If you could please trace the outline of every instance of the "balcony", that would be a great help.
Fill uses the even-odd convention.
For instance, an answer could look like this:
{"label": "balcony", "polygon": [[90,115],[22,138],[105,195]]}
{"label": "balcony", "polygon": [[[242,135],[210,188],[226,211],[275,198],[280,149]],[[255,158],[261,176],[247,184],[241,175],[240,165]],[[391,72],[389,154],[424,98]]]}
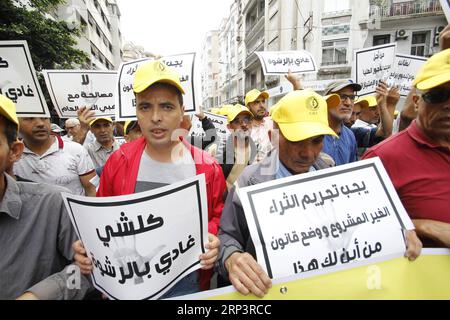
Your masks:
{"label": "balcony", "polygon": [[412,1],[400,3],[395,3],[389,6],[381,7],[375,7],[371,6],[371,15],[378,15],[385,19],[394,18],[399,18],[414,15],[419,15],[439,14],[443,13],[443,11],[439,1],[437,0],[432,0],[430,1],[422,2]]}

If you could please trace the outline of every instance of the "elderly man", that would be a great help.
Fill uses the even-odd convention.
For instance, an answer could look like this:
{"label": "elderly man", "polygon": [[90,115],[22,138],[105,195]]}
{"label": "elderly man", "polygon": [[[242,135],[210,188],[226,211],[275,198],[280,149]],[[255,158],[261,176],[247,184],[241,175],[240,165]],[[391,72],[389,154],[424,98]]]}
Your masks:
{"label": "elderly man", "polygon": [[255,143],[258,149],[258,151],[255,162],[259,162],[262,161],[270,151],[272,149],[272,145],[270,141],[268,132],[272,129],[272,121],[268,118],[266,118],[267,112],[267,108],[266,103],[269,98],[269,94],[265,91],[261,92],[257,89],[253,89],[246,94],[245,99],[245,106],[251,111],[253,115],[252,128],[251,138]]}
{"label": "elderly man", "polygon": [[[327,102],[319,95],[311,90],[304,90],[291,92],[281,99],[271,112],[274,123],[274,129],[279,130],[279,139],[278,148],[272,151],[265,160],[260,163],[247,167],[238,179],[237,184],[240,188],[290,176],[318,170],[330,167],[320,154],[323,146],[324,136],[336,136],[335,132],[328,126]],[[262,298],[271,286],[271,280],[256,261],[255,247],[251,238],[242,205],[234,187],[227,196],[222,216],[219,235],[221,243],[218,265],[219,274],[225,279],[229,279],[236,289],[243,294],[252,293]],[[408,246],[407,254],[412,260],[419,254],[415,245],[418,241]],[[415,233],[407,233],[413,243]],[[339,98],[336,96],[339,105]]]}
{"label": "elderly man", "polygon": [[407,129],[371,149],[365,154],[363,158],[380,157],[393,183],[406,210],[412,219],[419,237],[424,240],[424,246],[439,246],[450,247],[450,204],[449,200],[450,190],[450,48],[435,55],[428,60],[417,75],[413,84],[419,94],[414,96],[415,103],[418,107],[417,117]]}
{"label": "elderly man", "polygon": [[65,129],[67,133],[67,138],[72,139],[77,136],[80,131],[81,127],[80,122],[78,119],[74,118],[70,118],[66,120],[65,125]]}
{"label": "elderly man", "polygon": [[65,140],[67,140],[76,142],[85,146],[95,141],[95,136],[88,130],[90,129],[84,130],[84,129],[79,119],[75,118],[70,118],[66,120],[65,125],[65,130],[67,131],[67,135],[62,137]]}
{"label": "elderly man", "polygon": [[329,84],[325,90],[324,94],[327,95],[334,93],[339,95],[341,99],[341,103],[337,108],[328,108],[328,115],[329,125],[338,136],[325,136],[323,147],[323,152],[331,156],[337,165],[340,165],[357,161],[357,145],[355,137],[352,131],[344,125],[344,122],[351,118],[355,97],[355,92],[361,90],[361,86],[360,85],[349,80],[339,80]]}

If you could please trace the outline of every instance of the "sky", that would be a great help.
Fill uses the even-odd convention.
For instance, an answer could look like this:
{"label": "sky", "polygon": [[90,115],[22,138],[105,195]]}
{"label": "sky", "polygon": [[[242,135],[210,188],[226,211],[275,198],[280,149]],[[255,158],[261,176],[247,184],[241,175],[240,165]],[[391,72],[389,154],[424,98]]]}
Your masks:
{"label": "sky", "polygon": [[144,47],[146,51],[156,54],[163,55],[169,55],[183,53],[197,52],[199,58],[202,44],[208,31],[213,30],[218,30],[222,19],[229,15],[231,5],[234,0],[118,0],[119,8],[121,12],[121,27],[123,39]]}

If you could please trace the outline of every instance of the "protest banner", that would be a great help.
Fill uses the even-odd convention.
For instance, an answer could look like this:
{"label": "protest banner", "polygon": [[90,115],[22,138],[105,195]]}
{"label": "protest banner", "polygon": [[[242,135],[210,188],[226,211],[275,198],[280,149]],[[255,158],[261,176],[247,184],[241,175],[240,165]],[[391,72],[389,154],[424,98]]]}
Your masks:
{"label": "protest banner", "polygon": [[284,75],[288,74],[289,70],[295,74],[306,73],[310,73],[317,72],[317,65],[315,61],[313,56],[308,52],[304,50],[299,50],[297,51],[278,51],[256,52],[256,53],[260,60],[263,68],[264,75]]}
{"label": "protest banner", "polygon": [[[228,121],[226,116],[217,115],[212,113],[206,112],[204,112],[205,117],[209,119],[214,125],[216,129],[218,135],[222,137],[225,137],[228,131],[227,126]],[[192,116],[192,126],[189,135],[195,136],[199,136],[204,137],[206,134],[203,129],[202,127],[202,123],[196,115]]]}
{"label": "protest banner", "polygon": [[359,50],[355,50],[354,55],[353,64],[354,80],[362,86],[362,90],[358,91],[358,96],[363,96],[372,94],[376,92],[376,88],[380,80],[387,81],[387,77],[395,70],[395,60],[397,45],[396,43],[392,44],[389,44],[366,48]]}
{"label": "protest banner", "polygon": [[440,0],[440,3],[446,17],[448,23],[450,23],[450,0]]}
{"label": "protest banner", "polygon": [[12,100],[16,106],[16,112],[18,117],[51,117],[43,94],[40,87],[36,74],[29,49],[26,41],[0,41],[0,93]]}
{"label": "protest banner", "polygon": [[[450,267],[450,249],[423,249],[421,255],[416,261],[412,262],[403,257],[399,256],[391,259],[381,260],[375,264],[356,263],[353,268],[330,273],[323,271],[317,273],[307,278],[301,278],[297,276],[273,280],[273,285],[262,300],[397,300],[450,300],[450,275],[448,271]],[[232,287],[232,286],[174,298],[174,300],[198,300],[202,299],[217,300],[260,300],[262,299],[252,295],[243,296]]]}
{"label": "protest banner", "polygon": [[395,86],[399,88],[399,94],[405,98],[409,93],[416,75],[422,66],[427,60],[427,58],[416,56],[406,55],[400,54],[396,54],[394,68],[389,75],[387,82],[390,87]]}
{"label": "protest banner", "polygon": [[252,239],[254,243],[259,263],[271,278],[280,278],[325,269],[332,271],[337,266],[349,266],[356,261],[367,261],[384,256],[403,254],[406,250],[403,233],[404,229],[414,229],[413,225],[401,203],[391,182],[379,158],[375,158],[329,169],[293,176],[239,189],[239,194],[244,210]]}
{"label": "protest banner", "polygon": [[116,197],[92,198],[63,194],[64,201],[74,227],[88,254],[93,263],[92,279],[95,287],[112,299],[157,299],[188,274],[200,268],[199,256],[205,252],[204,244],[208,242],[207,233],[208,214],[204,174],[184,181],[150,191],[131,195]]}
{"label": "protest banner", "polygon": [[[118,79],[116,83],[116,120],[124,121],[129,120],[136,120],[136,101],[133,89],[133,85],[134,75],[138,67],[142,64],[154,60],[150,58],[121,63],[118,73]],[[164,57],[160,59],[162,61],[168,66],[173,68],[180,76],[180,81],[185,93],[183,97],[185,109],[185,113],[194,113],[196,109],[196,93],[194,89],[195,73],[194,75],[195,57],[195,53],[189,53]]]}
{"label": "protest banner", "polygon": [[114,95],[117,77],[117,72],[113,71],[74,70],[42,70],[50,96],[57,112],[60,118],[67,118],[78,117],[77,112],[81,107],[86,106],[95,112],[95,117],[115,117],[115,100]]}

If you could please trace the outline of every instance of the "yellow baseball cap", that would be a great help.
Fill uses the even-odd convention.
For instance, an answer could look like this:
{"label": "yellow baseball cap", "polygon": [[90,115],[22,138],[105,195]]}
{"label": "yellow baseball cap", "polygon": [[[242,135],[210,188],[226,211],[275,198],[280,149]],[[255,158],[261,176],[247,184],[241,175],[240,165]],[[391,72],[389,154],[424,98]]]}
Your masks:
{"label": "yellow baseball cap", "polygon": [[287,140],[295,142],[305,140],[312,137],[323,135],[330,135],[337,136],[335,132],[329,127],[328,118],[327,102],[322,96],[311,90],[297,90],[289,93],[280,100],[272,111],[272,120],[277,123],[283,135]]}
{"label": "yellow baseball cap", "polygon": [[16,108],[14,102],[5,96],[1,94],[0,95],[0,114],[17,125],[17,127],[19,127],[19,123],[16,112]]}
{"label": "yellow baseball cap", "polygon": [[354,104],[361,104],[361,107],[376,107],[378,104],[376,98],[377,97],[371,96],[364,96],[366,97],[362,97],[356,100]]}
{"label": "yellow baseball cap", "polygon": [[235,107],[232,105],[224,105],[219,109],[218,114],[219,115],[226,116],[228,115],[229,109]]}
{"label": "yellow baseball cap", "polygon": [[152,85],[158,82],[166,83],[170,84],[174,86],[183,94],[185,94],[180,81],[180,76],[174,69],[167,66],[160,60],[155,60],[143,64],[139,66],[135,74],[133,85],[133,89],[136,94],[142,92]]}
{"label": "yellow baseball cap", "polygon": [[124,127],[124,134],[128,134],[127,130],[129,129],[130,131],[137,127],[137,123],[138,124],[136,120],[129,120],[125,122]]}
{"label": "yellow baseball cap", "polygon": [[211,108],[210,113],[212,113],[218,115],[219,115],[220,109],[221,108]]}
{"label": "yellow baseball cap", "polygon": [[265,100],[269,99],[269,95],[268,92],[264,91],[262,92],[256,89],[253,89],[246,94],[245,99],[245,106],[248,106],[249,103],[253,102],[259,98],[261,95]]}
{"label": "yellow baseball cap", "polygon": [[432,56],[422,67],[417,74],[413,83],[413,86],[420,90],[428,90],[450,81],[450,49],[447,49]]}
{"label": "yellow baseball cap", "polygon": [[111,117],[99,117],[101,118],[97,118],[93,120],[90,122],[90,126],[91,126],[96,122],[100,120],[105,120],[111,123],[113,123],[113,121]]}
{"label": "yellow baseball cap", "polygon": [[239,114],[244,113],[248,114],[252,119],[253,117],[253,115],[248,108],[239,104],[235,104],[237,105],[231,106],[228,110],[227,116],[228,120],[228,123],[231,123]]}

